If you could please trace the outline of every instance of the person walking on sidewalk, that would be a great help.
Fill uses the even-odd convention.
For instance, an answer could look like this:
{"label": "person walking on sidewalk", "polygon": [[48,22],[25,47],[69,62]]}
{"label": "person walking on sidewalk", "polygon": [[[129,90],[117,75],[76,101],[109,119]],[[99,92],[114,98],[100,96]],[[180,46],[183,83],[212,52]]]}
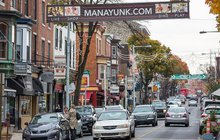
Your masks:
{"label": "person walking on sidewalk", "polygon": [[68,107],[66,106],[64,106],[63,116],[68,120],[69,120],[69,116]]}
{"label": "person walking on sidewalk", "polygon": [[75,140],[76,138],[76,129],[78,124],[77,115],[75,107],[76,106],[72,104],[69,111],[69,120],[70,126],[71,140]]}

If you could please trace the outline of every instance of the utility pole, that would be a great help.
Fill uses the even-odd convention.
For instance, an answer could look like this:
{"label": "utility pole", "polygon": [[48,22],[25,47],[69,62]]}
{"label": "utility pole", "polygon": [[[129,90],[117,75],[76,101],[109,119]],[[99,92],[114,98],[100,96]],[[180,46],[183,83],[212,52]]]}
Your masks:
{"label": "utility pole", "polygon": [[104,107],[106,107],[106,103],[107,101],[106,96],[107,98],[106,91],[106,70],[104,68]]}
{"label": "utility pole", "polygon": [[132,65],[133,79],[133,110],[135,108],[136,104],[135,97],[136,99],[135,92],[135,87],[136,83],[135,78],[134,67],[135,69],[134,65],[135,61],[134,63],[135,59],[135,48],[133,47],[135,47],[133,44],[132,49],[132,54],[134,58],[133,64]]}
{"label": "utility pole", "polygon": [[[0,112],[2,112],[2,96],[4,93],[4,87],[5,77],[4,73],[0,73]],[[1,129],[0,134],[0,140],[2,136],[1,132],[2,130],[2,123],[0,123],[0,131]],[[2,122],[2,115],[0,115],[0,119]]]}
{"label": "utility pole", "polygon": [[125,109],[127,109],[127,103],[128,105],[127,98],[127,74],[125,77]]}
{"label": "utility pole", "polygon": [[70,98],[69,100],[69,76],[70,62],[70,21],[68,24],[67,40],[67,53],[66,57],[67,61],[66,70],[66,105],[69,109],[70,106],[69,105]]}

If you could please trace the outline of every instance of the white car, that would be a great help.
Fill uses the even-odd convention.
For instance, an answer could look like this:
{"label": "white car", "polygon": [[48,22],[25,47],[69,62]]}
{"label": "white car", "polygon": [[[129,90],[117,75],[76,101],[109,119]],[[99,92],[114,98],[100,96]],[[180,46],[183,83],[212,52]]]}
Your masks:
{"label": "white car", "polygon": [[174,99],[175,103],[176,101],[177,103],[181,108],[181,106],[182,103],[180,99]]}
{"label": "white car", "polygon": [[188,105],[191,106],[197,106],[197,101],[195,100],[189,100]]}
{"label": "white car", "polygon": [[97,140],[100,138],[126,138],[126,140],[130,140],[132,138],[130,137],[135,137],[135,126],[134,117],[129,114],[126,110],[113,110],[109,111],[106,111],[102,112],[96,122],[93,126],[93,140]]}

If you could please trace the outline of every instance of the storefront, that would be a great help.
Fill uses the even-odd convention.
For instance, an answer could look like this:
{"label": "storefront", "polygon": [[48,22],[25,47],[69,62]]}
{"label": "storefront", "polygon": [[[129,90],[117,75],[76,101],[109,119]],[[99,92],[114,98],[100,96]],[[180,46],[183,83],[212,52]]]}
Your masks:
{"label": "storefront", "polygon": [[97,86],[91,86],[87,87],[83,87],[79,90],[81,91],[79,99],[79,104],[82,105],[86,105],[84,104],[89,105],[94,105],[92,106],[97,107],[97,93],[99,90]]}

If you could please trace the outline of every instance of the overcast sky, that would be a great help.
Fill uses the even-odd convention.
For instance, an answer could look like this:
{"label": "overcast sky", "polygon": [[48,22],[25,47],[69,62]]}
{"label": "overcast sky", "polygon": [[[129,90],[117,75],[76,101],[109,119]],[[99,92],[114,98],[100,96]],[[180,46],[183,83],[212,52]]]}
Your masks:
{"label": "overcast sky", "polygon": [[[213,53],[212,58],[212,63],[214,66],[214,52],[218,52],[218,47],[220,50],[220,33],[215,33],[199,34],[199,32],[204,30],[207,31],[213,31],[218,30],[214,27],[216,26],[215,16],[209,13],[209,7],[205,4],[205,0],[190,0],[190,19],[183,19],[155,20],[141,21],[142,24],[146,25],[149,30],[151,34],[151,38],[159,41],[168,47],[170,47],[173,53],[181,57],[187,63],[192,74],[199,73],[203,73],[200,71],[202,64],[210,64],[210,55],[208,54],[210,51]],[[138,0],[138,2],[155,2],[155,0]],[[134,2],[131,0],[125,0],[129,2]],[[200,55],[203,53],[207,53],[207,55]],[[161,0],[156,0],[159,1]]]}

